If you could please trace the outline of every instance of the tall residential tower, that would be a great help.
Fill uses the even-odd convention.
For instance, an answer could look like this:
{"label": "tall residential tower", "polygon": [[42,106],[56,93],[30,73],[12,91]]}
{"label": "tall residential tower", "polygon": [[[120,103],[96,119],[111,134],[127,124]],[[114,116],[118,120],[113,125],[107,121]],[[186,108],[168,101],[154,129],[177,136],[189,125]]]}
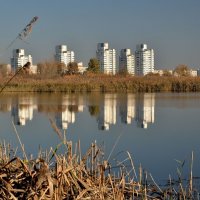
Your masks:
{"label": "tall residential tower", "polygon": [[65,45],[57,45],[55,49],[56,53],[55,56],[55,60],[58,62],[64,63],[67,66],[70,62],[74,62],[75,58],[74,51],[71,51],[67,50],[67,46]]}
{"label": "tall residential tower", "polygon": [[25,50],[23,49],[14,49],[13,52],[13,57],[11,59],[11,66],[12,70],[16,71],[17,70],[22,67],[28,62],[30,62],[32,66],[32,56],[30,55],[26,56],[25,54]]}
{"label": "tall residential tower", "polygon": [[114,49],[109,49],[109,47],[108,43],[98,43],[97,47],[96,56],[99,62],[100,67],[100,71],[106,74],[112,74],[112,75],[116,74],[117,71],[116,66],[116,50]]}
{"label": "tall residential tower", "polygon": [[135,55],[131,54],[131,50],[129,49],[123,49],[120,51],[119,62],[119,71],[122,72],[126,72],[133,75],[135,74],[135,65],[134,56]]}
{"label": "tall residential tower", "polygon": [[140,75],[142,76],[147,74],[151,72],[154,72],[154,50],[152,49],[147,49],[147,45],[145,44],[139,44],[141,45],[137,45],[135,55],[136,71],[136,75]]}

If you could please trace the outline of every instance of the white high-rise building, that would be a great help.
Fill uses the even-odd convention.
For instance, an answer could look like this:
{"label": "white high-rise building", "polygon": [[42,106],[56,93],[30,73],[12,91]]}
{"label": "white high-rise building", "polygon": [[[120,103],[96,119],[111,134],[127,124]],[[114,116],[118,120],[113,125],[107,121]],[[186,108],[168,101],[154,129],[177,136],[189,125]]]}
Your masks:
{"label": "white high-rise building", "polygon": [[114,49],[109,49],[109,47],[108,43],[98,43],[97,46],[96,56],[99,62],[100,67],[100,71],[106,74],[116,74],[117,71],[116,66],[116,50]]}
{"label": "white high-rise building", "polygon": [[55,60],[59,62],[63,63],[67,66],[70,62],[74,62],[75,58],[74,51],[71,51],[67,50],[67,46],[65,45],[57,45],[55,49],[56,53],[55,56]]}
{"label": "white high-rise building", "polygon": [[145,44],[139,44],[141,45],[137,45],[135,55],[136,72],[136,75],[138,75],[142,76],[147,74],[151,72],[154,72],[154,50],[152,49],[147,49],[147,45]]}
{"label": "white high-rise building", "polygon": [[121,71],[123,71],[133,75],[135,74],[135,65],[134,56],[135,55],[131,54],[131,49],[123,49],[120,51],[119,62],[119,71],[123,72]]}
{"label": "white high-rise building", "polygon": [[25,50],[23,49],[16,49],[14,50],[13,51],[13,57],[11,59],[11,68],[15,71],[21,67],[22,67],[28,62],[30,62],[32,67],[32,56],[31,55],[25,56]]}

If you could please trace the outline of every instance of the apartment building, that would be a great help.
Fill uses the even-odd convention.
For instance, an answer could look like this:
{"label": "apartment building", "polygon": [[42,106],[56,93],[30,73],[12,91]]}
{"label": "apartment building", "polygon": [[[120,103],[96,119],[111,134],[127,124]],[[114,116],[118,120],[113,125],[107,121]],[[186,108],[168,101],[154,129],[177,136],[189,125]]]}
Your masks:
{"label": "apartment building", "polygon": [[120,51],[119,62],[119,71],[122,72],[126,72],[132,75],[136,74],[135,73],[135,62],[134,55],[131,53],[131,49],[123,49]]}
{"label": "apartment building", "polygon": [[28,62],[30,62],[32,67],[32,56],[30,55],[26,56],[25,54],[25,50],[23,49],[14,49],[13,52],[13,57],[11,59],[11,66],[12,70],[16,71],[17,70],[22,67]]}
{"label": "apartment building", "polygon": [[74,62],[75,58],[75,56],[74,51],[71,51],[67,50],[67,46],[65,45],[57,45],[55,48],[56,53],[55,56],[55,60],[58,62],[64,63],[67,66],[70,62]]}
{"label": "apartment building", "polygon": [[106,74],[112,74],[112,75],[116,74],[117,71],[116,66],[116,50],[114,49],[109,49],[109,44],[107,43],[98,43],[97,46],[96,56],[100,66],[100,71]]}
{"label": "apartment building", "polygon": [[135,61],[136,67],[135,69],[136,75],[142,76],[147,74],[151,72],[154,72],[154,50],[152,49],[148,49],[146,44],[139,44],[141,45],[137,45],[135,53]]}

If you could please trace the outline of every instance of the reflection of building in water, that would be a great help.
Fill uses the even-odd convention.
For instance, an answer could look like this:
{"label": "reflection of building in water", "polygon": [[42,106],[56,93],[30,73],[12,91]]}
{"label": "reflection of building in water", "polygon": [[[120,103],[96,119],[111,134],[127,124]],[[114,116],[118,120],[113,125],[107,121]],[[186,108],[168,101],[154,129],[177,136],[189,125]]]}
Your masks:
{"label": "reflection of building in water", "polygon": [[70,123],[74,123],[75,121],[75,112],[67,110],[69,109],[67,107],[65,110],[60,112],[56,114],[55,118],[56,120],[56,124],[58,127],[58,128],[62,129],[66,129],[68,128],[68,124]]}
{"label": "reflection of building in water", "polygon": [[109,126],[112,124],[116,124],[116,104],[117,106],[116,94],[105,94],[104,98],[104,102],[103,105],[100,106],[100,113],[98,119],[98,128],[101,130],[109,130]]}
{"label": "reflection of building in water", "polygon": [[135,98],[135,94],[127,94],[127,97],[126,102],[121,104],[120,107],[120,114],[122,123],[131,124],[132,121],[135,117],[135,103],[136,105]]}
{"label": "reflection of building in water", "polygon": [[63,96],[61,104],[63,109],[58,113],[57,113],[55,117],[56,121],[56,125],[61,129],[67,129],[69,124],[75,122],[75,113],[78,112],[83,112],[84,106],[83,98],[82,96],[78,96],[78,99],[76,98],[77,96],[65,95],[67,96]]}
{"label": "reflection of building in water", "polygon": [[83,97],[81,94],[80,96],[74,95],[75,96],[69,95],[65,95],[64,97],[63,95],[62,101],[62,105],[67,105],[65,106],[71,107],[75,109],[74,111],[77,112],[83,112],[84,106],[84,102]]}
{"label": "reflection of building in water", "polygon": [[13,104],[11,115],[13,116],[15,125],[20,125],[24,126],[25,125],[27,120],[32,120],[33,118],[33,112],[37,107],[35,103],[34,105],[34,101],[33,98],[23,96],[25,97],[19,97],[18,99],[18,103],[14,105]]}
{"label": "reflection of building in water", "polygon": [[83,112],[84,108],[84,100],[82,94],[80,97],[79,95],[78,102],[78,112]]}
{"label": "reflection of building in water", "polygon": [[138,99],[137,106],[136,117],[137,125],[142,128],[147,128],[149,122],[150,123],[154,123],[154,118],[155,100],[155,94],[140,94]]}

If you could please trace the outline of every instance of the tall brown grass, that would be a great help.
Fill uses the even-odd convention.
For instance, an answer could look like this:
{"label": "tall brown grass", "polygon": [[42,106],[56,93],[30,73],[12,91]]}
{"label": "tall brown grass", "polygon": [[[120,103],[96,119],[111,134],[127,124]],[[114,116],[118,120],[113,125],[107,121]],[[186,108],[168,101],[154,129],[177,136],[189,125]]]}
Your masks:
{"label": "tall brown grass", "polygon": [[[63,140],[63,145],[65,145],[66,151],[64,154],[58,154],[58,150],[61,145],[60,143],[55,149],[51,148],[49,152],[44,152],[40,151],[37,158],[30,158],[28,161],[27,157],[21,158],[16,156],[16,152],[10,146],[3,143],[0,146],[0,199],[42,199],[53,199],[57,200],[68,199],[97,199],[101,200],[106,199],[134,199],[138,200],[147,199],[198,199],[199,195],[198,190],[193,183],[194,177],[192,176],[193,154],[192,155],[191,167],[188,181],[185,185],[183,182],[183,178],[179,172],[178,180],[176,181],[170,177],[167,185],[163,186],[159,186],[154,179],[151,174],[146,171],[140,166],[138,170],[136,168],[130,154],[127,151],[127,156],[121,161],[116,161],[116,165],[112,165],[112,163],[104,158],[104,153],[101,148],[96,143],[92,143],[87,152],[82,156],[80,141],[74,147],[72,142],[70,141]],[[140,173],[137,175],[137,171]]]}
{"label": "tall brown grass", "polygon": [[[112,76],[100,74],[89,74],[87,75],[70,75],[62,77],[57,75],[49,78],[42,77],[39,75],[19,75],[11,82],[5,87],[4,91],[19,91],[42,92],[92,92],[96,91],[103,92],[170,92],[200,92],[200,77],[166,77],[154,76],[138,77],[115,75],[117,76]],[[9,77],[5,78],[0,78],[0,85],[2,88],[4,84]]]}

